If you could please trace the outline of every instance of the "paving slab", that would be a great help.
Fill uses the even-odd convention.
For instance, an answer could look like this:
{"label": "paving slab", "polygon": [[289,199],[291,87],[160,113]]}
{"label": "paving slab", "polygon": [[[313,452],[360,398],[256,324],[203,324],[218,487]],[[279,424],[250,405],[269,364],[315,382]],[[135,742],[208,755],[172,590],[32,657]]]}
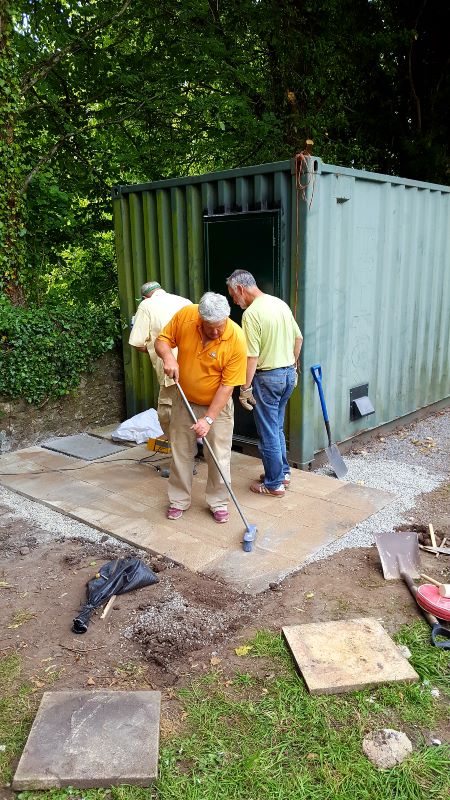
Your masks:
{"label": "paving slab", "polygon": [[69,479],[67,474],[56,472],[44,473],[39,474],[27,475],[25,473],[9,478],[9,485],[17,491],[30,496],[40,501],[47,501],[49,505],[56,504],[69,510],[92,499],[101,502],[106,495],[101,489],[73,478]]}
{"label": "paving slab", "polygon": [[357,690],[381,684],[403,682],[416,682],[419,677],[397,646],[377,620],[368,617],[349,620],[288,626],[282,628],[283,634],[299,669],[311,694],[334,694]]}
{"label": "paving slab", "polygon": [[330,502],[340,505],[344,505],[362,512],[369,515],[383,508],[391,495],[379,489],[374,495],[373,488],[358,484],[345,483],[326,496]]}
{"label": "paving slab", "polygon": [[42,447],[56,452],[90,461],[110,455],[114,453],[122,452],[125,448],[121,446],[97,437],[84,433],[59,437],[53,437],[42,443]]}
{"label": "paving slab", "polygon": [[[154,468],[159,465],[168,466],[168,460],[159,454],[150,454],[145,445],[135,446],[124,452],[108,456],[97,462],[80,461],[36,446],[0,457],[0,472],[12,473],[0,476],[0,483],[22,494],[129,543],[167,556],[193,570],[219,577],[240,590],[255,594],[295,571],[314,553],[393,500],[393,495],[363,486],[349,484],[327,476],[293,470],[291,487],[282,498],[253,494],[248,486],[261,472],[261,460],[233,451],[231,468],[233,487],[247,522],[256,525],[258,534],[253,553],[242,553],[244,525],[234,505],[229,503],[230,521],[225,525],[217,525],[204,501],[208,466],[200,460],[193,478],[191,508],[177,521],[166,520],[167,482]],[[40,475],[28,474],[36,469]]]}
{"label": "paving slab", "polygon": [[250,554],[244,552],[241,547],[226,552],[222,551],[221,555],[206,565],[203,572],[213,578],[218,578],[230,584],[244,593],[255,595],[267,589],[270,583],[277,583],[293,572],[293,560],[280,551],[268,552],[256,546]]}
{"label": "paving slab", "polygon": [[71,787],[83,789],[109,787],[125,784],[143,787],[149,786],[157,776],[159,747],[160,691],[116,691],[94,690],[50,692],[44,694],[13,780],[13,789],[17,791]]}

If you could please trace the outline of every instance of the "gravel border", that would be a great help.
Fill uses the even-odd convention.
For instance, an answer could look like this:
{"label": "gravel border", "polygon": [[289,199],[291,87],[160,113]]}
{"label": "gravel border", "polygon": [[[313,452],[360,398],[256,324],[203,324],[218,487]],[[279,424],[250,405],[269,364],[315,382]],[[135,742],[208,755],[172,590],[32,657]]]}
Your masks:
{"label": "gravel border", "polygon": [[83,539],[89,542],[130,549],[130,545],[104,533],[84,523],[79,522],[64,514],[56,511],[36,501],[26,498],[7,488],[0,486],[0,503],[10,510],[0,516],[0,520],[5,519],[25,521],[30,524],[30,532],[38,543],[46,544],[57,539]]}
{"label": "gravel border", "polygon": [[[381,434],[364,447],[354,450],[343,458],[349,470],[344,480],[393,493],[397,498],[383,509],[357,525],[340,538],[321,548],[306,560],[305,564],[324,559],[342,550],[373,545],[375,533],[392,531],[395,526],[412,520],[408,515],[421,494],[431,492],[450,479],[450,410],[444,410],[386,435]],[[326,466],[314,471],[318,474],[332,475],[330,468]]]}

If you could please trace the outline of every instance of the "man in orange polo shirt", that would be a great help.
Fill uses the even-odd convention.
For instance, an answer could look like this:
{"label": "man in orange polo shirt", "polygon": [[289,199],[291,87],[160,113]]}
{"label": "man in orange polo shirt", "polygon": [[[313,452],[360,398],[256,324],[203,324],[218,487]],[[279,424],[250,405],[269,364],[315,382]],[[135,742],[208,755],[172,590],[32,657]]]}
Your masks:
{"label": "man in orange polo shirt", "polygon": [[[178,520],[190,506],[193,475],[192,467],[195,454],[197,437],[207,437],[225,475],[230,481],[230,464],[234,415],[232,395],[233,387],[245,383],[247,352],[245,338],[241,328],[229,319],[230,307],[226,297],[207,291],[197,305],[191,305],[179,310],[162,330],[155,344],[156,353],[163,361],[165,374],[180,384],[186,395],[198,420],[194,426],[179,394],[174,398],[170,423],[170,439],[172,447],[172,463],[168,487],[169,503],[167,519]],[[208,472],[206,500],[216,522],[225,523],[229,518],[227,507],[228,495],[225,485],[207,449],[205,450]],[[172,348],[178,348],[178,360],[173,356]]]}

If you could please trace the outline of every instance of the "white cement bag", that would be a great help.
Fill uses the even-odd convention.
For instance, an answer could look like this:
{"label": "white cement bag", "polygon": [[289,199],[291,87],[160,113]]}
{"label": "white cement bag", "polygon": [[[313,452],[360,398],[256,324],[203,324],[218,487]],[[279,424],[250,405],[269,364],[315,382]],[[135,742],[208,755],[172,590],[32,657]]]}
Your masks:
{"label": "white cement bag", "polygon": [[132,441],[141,444],[145,442],[150,438],[156,438],[164,434],[158,420],[156,409],[151,408],[124,421],[119,426],[111,435],[113,440]]}

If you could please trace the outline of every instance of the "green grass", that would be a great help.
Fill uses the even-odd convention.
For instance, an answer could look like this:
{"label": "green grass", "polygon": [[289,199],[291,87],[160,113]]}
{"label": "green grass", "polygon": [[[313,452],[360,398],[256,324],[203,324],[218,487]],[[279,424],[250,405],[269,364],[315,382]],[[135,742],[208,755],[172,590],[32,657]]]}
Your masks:
{"label": "green grass", "polygon": [[5,746],[5,750],[0,752],[0,785],[9,782],[11,778],[11,760],[20,754],[27,737],[33,720],[36,703],[36,699],[33,695],[31,685],[24,685],[21,681],[21,664],[20,657],[15,653],[0,659],[0,743]]}
{"label": "green grass", "polygon": [[[296,672],[281,637],[265,632],[258,633],[248,654],[242,658],[241,671],[232,676],[212,672],[179,693],[184,722],[180,734],[163,742],[160,754],[160,778],[152,789],[117,788],[112,790],[33,792],[20,793],[23,800],[156,800],[300,800],[381,800],[389,798],[400,800],[445,800],[450,796],[449,747],[428,747],[425,736],[446,717],[450,690],[449,655],[429,646],[429,629],[420,622],[401,631],[397,640],[408,645],[413,654],[411,662],[421,677],[421,683],[390,686],[336,696],[310,696]],[[367,732],[383,727],[403,729],[414,742],[414,754],[399,766],[383,771],[376,770],[362,753],[361,742]],[[440,688],[441,696],[434,700],[430,693],[431,686]]]}

